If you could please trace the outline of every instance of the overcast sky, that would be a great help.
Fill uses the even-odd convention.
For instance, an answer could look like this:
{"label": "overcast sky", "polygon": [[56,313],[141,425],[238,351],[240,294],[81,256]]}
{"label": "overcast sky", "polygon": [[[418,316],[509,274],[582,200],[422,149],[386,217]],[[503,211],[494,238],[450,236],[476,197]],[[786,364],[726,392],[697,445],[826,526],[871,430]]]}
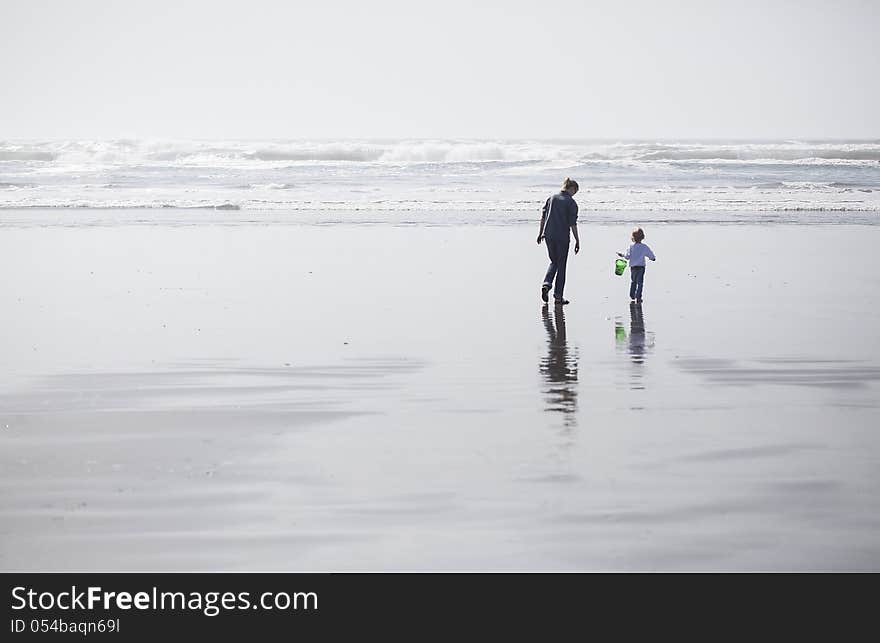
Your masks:
{"label": "overcast sky", "polygon": [[207,138],[454,137],[701,138],[880,137],[880,0],[679,2],[648,1],[472,0],[195,1],[0,0],[0,138],[72,138],[159,137]]}

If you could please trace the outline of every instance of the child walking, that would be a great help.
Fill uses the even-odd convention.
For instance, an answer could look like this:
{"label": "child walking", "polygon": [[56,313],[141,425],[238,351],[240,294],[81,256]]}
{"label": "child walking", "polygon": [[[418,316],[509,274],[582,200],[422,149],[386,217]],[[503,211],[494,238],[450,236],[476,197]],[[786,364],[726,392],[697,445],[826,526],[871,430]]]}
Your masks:
{"label": "child walking", "polygon": [[645,236],[644,232],[639,226],[633,230],[631,237],[632,243],[626,253],[616,253],[620,256],[629,260],[631,276],[630,298],[633,302],[642,303],[642,294],[645,270],[645,262],[646,258],[655,261],[656,257],[648,245],[643,243]]}

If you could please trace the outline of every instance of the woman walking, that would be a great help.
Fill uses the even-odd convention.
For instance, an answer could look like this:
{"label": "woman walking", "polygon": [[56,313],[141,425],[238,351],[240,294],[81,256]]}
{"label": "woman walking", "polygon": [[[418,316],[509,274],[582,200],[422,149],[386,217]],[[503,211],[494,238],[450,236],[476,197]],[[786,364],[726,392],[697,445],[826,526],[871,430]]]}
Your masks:
{"label": "woman walking", "polygon": [[537,238],[538,245],[545,239],[550,261],[541,289],[541,297],[544,302],[548,302],[548,292],[554,287],[554,301],[556,305],[564,305],[570,302],[563,297],[566,275],[566,270],[570,241],[570,232],[575,238],[575,254],[579,253],[579,239],[577,225],[578,207],[573,198],[579,188],[576,181],[566,177],[561,191],[548,199],[543,207],[539,234]]}

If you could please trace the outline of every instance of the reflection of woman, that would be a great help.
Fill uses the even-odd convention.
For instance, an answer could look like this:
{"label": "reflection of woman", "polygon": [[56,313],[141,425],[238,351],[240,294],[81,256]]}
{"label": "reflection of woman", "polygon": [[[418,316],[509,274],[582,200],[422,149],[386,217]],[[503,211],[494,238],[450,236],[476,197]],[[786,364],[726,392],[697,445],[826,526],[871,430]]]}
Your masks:
{"label": "reflection of woman", "polygon": [[578,368],[576,354],[568,348],[566,337],[566,329],[564,313],[560,307],[555,309],[555,325],[548,308],[545,304],[542,308],[542,318],[548,334],[548,351],[546,357],[542,359],[540,370],[547,385],[547,410],[560,412],[570,415],[576,411],[577,403],[577,390]]}
{"label": "reflection of woman", "polygon": [[558,306],[570,303],[563,296],[571,232],[575,239],[575,254],[579,253],[579,239],[577,225],[578,207],[573,198],[579,188],[576,181],[566,177],[561,192],[550,197],[546,202],[543,208],[537,244],[545,239],[550,260],[550,264],[544,278],[541,290],[542,301],[548,302],[548,293],[555,281],[554,301]]}

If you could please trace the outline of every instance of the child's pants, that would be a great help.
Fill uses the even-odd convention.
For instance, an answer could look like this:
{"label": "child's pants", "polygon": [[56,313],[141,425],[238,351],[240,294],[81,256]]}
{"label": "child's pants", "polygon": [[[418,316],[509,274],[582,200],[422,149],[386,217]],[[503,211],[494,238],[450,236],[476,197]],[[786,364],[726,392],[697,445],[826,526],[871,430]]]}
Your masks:
{"label": "child's pants", "polygon": [[566,270],[569,247],[569,239],[562,241],[545,238],[545,241],[549,256],[551,262],[546,273],[543,284],[549,286],[554,285],[554,277],[555,279],[554,299],[562,300],[566,277]]}
{"label": "child's pants", "polygon": [[645,266],[630,266],[631,277],[630,298],[633,299],[641,299],[645,272]]}

